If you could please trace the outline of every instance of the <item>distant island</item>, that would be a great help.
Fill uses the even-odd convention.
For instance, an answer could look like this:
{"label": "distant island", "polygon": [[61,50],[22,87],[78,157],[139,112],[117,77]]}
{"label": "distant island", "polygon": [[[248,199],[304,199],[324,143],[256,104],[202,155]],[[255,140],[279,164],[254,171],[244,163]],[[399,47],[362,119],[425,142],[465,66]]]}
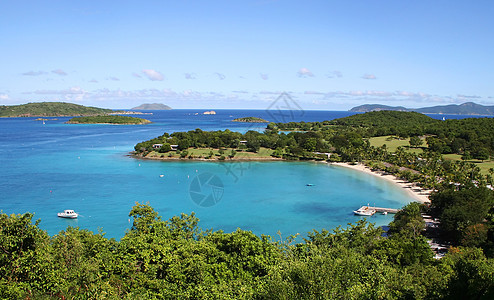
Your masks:
{"label": "distant island", "polygon": [[240,118],[237,118],[231,121],[235,122],[239,122],[256,123],[268,123],[270,122],[261,118],[255,117],[244,117]]}
{"label": "distant island", "polygon": [[172,108],[166,105],[159,103],[150,103],[152,104],[147,103],[146,104],[142,104],[136,107],[132,108],[132,110],[171,110]]}
{"label": "distant island", "polygon": [[453,104],[449,105],[428,107],[413,109],[406,108],[401,106],[390,106],[378,104],[367,104],[354,107],[348,111],[355,112],[366,112],[387,110],[392,111],[412,111],[421,113],[426,114],[446,114],[469,115],[494,115],[494,106],[485,106],[471,102],[469,102],[458,105]]}
{"label": "distant island", "polygon": [[378,104],[364,104],[366,105],[362,105],[351,108],[349,111],[354,112],[365,112],[380,111],[384,110],[391,111],[408,111],[410,110],[402,106],[390,106]]}
{"label": "distant island", "polygon": [[71,103],[59,102],[41,102],[37,103],[31,103],[19,105],[5,106],[0,106],[0,117],[52,117],[75,116],[86,116],[103,115],[114,112],[113,110],[94,107],[89,107]]}
{"label": "distant island", "polygon": [[127,116],[109,115],[103,116],[95,116],[77,117],[73,118],[66,122],[68,124],[107,124],[128,125],[141,125],[151,123],[150,121],[145,119]]}

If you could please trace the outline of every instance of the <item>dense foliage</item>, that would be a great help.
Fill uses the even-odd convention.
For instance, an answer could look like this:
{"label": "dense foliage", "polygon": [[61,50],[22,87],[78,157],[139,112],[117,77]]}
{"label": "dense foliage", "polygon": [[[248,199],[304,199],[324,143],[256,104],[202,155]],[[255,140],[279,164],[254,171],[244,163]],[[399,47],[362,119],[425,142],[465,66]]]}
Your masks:
{"label": "dense foliage", "polygon": [[398,136],[403,138],[423,136],[427,137],[428,150],[443,154],[453,153],[463,155],[468,159],[475,158],[485,160],[490,156],[494,155],[494,118],[477,118],[455,119],[443,121],[437,120],[416,112],[386,111],[363,113],[331,121],[317,122],[295,122],[271,124],[267,128],[276,128],[280,130],[294,130],[332,132],[336,132],[341,135],[357,134],[361,138],[392,135]]}
{"label": "dense foliage", "polygon": [[258,237],[251,232],[240,230],[230,233],[205,231],[199,228],[195,214],[176,216],[164,222],[149,205],[136,204],[129,214],[133,219],[133,226],[120,241],[106,239],[104,235],[70,227],[51,238],[35,224],[31,224],[32,215],[0,215],[0,298],[7,299],[249,299],[490,299],[494,296],[494,261],[475,248],[456,248],[440,261],[432,259],[432,253],[423,236],[415,233],[417,218],[417,207],[409,205],[396,218],[389,236],[383,237],[383,230],[363,221],[331,232],[325,230],[310,232],[304,242],[294,243],[291,238],[277,241],[267,236]]}
{"label": "dense foliage", "polygon": [[322,134],[318,132],[292,132],[287,134],[278,132],[274,130],[267,130],[263,133],[255,131],[249,131],[244,134],[228,130],[220,131],[204,131],[197,129],[193,131],[183,132],[177,132],[170,134],[166,133],[154,139],[139,143],[134,147],[136,152],[141,155],[145,155],[153,150],[153,144],[164,144],[160,151],[170,151],[169,145],[178,145],[178,150],[185,151],[190,147],[197,148],[230,148],[242,151],[258,152],[261,147],[272,149],[274,157],[283,157],[287,159],[323,159],[328,156],[322,156],[313,152],[318,151],[323,152],[327,152],[331,149],[329,143],[324,140]]}
{"label": "dense foliage", "polygon": [[269,122],[261,118],[255,117],[244,117],[240,118],[237,118],[231,121],[236,122],[241,122],[258,123],[267,123]]}
{"label": "dense foliage", "polygon": [[70,116],[93,115],[99,115],[113,112],[112,110],[93,107],[88,107],[71,103],[57,102],[41,102],[39,103],[31,103],[20,105],[4,106],[0,106],[0,117],[22,117],[45,116]]}
{"label": "dense foliage", "polygon": [[71,119],[66,123],[73,124],[120,124],[124,125],[129,124],[135,125],[144,124],[150,123],[150,121],[145,119],[127,116],[111,115],[102,115],[98,116],[92,116],[76,117]]}

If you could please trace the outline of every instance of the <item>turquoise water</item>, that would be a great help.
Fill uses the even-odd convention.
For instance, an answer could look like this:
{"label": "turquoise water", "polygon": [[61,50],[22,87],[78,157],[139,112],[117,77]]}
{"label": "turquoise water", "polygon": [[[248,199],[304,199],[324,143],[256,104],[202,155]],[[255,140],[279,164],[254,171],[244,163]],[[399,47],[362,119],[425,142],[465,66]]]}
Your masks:
{"label": "turquoise water", "polygon": [[[52,235],[70,225],[96,231],[100,228],[108,237],[121,238],[132,224],[128,214],[135,202],[149,202],[164,219],[183,213],[196,212],[202,228],[229,232],[239,228],[273,236],[279,231],[285,236],[299,232],[302,236],[313,229],[331,229],[360,219],[351,212],[366,203],[382,207],[399,208],[411,200],[405,191],[380,178],[345,168],[312,162],[167,162],[138,160],[128,156],[135,143],[160,135],[165,131],[189,130],[199,128],[210,130],[230,128],[240,131],[251,130],[249,124],[230,122],[233,118],[252,115],[252,111],[223,111],[214,116],[197,116],[187,109],[153,113],[153,124],[140,126],[84,125],[69,125],[63,123],[67,118],[42,123],[31,118],[0,119],[0,207],[5,214],[35,212],[35,219],[41,219],[40,227]],[[216,188],[202,185],[202,194],[213,197],[216,204],[206,207],[197,204],[190,192],[197,190],[197,186],[191,186],[197,175],[214,176],[222,185]],[[309,112],[302,118],[307,121],[320,121],[348,115],[348,112]],[[59,219],[55,214],[65,209],[73,209],[82,215],[76,220]],[[376,215],[369,219],[379,225],[387,224],[393,216]],[[258,116],[265,117],[260,110]]]}

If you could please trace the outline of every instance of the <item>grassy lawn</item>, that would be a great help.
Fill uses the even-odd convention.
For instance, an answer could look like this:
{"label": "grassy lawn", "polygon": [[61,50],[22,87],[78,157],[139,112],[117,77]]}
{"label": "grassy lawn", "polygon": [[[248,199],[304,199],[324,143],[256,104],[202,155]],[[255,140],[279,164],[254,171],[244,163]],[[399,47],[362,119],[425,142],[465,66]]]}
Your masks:
{"label": "grassy lawn", "polygon": [[[257,153],[249,152],[245,152],[240,150],[236,150],[235,158],[241,158],[245,157],[252,158],[263,158],[267,157],[270,158],[273,150],[266,148],[261,147]],[[191,155],[196,158],[203,157],[209,157],[211,150],[213,153],[213,157],[216,159],[220,157],[219,149],[207,148],[200,148],[196,149],[194,148],[190,148],[186,151],[188,151],[188,156]],[[174,150],[167,153],[160,153],[153,151],[147,156],[152,157],[159,157],[161,156],[166,157],[170,156],[176,158],[180,157],[180,154],[177,154]],[[232,148],[226,148],[223,155],[227,158],[231,154]]]}
{"label": "grassy lawn", "polygon": [[[473,163],[477,165],[481,170],[481,173],[485,175],[486,173],[487,175],[490,168],[494,168],[494,160],[488,160],[484,161],[476,160],[467,160],[467,162]],[[455,154],[444,154],[443,157],[448,160],[461,160],[461,155]]]}
{"label": "grassy lawn", "polygon": [[[403,147],[405,151],[413,153],[421,153],[423,152],[422,148],[409,148],[409,138],[405,139],[398,139],[394,137],[390,136],[382,136],[380,137],[373,137],[369,139],[370,145],[376,147],[380,147],[385,144],[389,152],[395,152],[396,150],[399,146]],[[422,140],[424,141],[423,145],[426,145],[425,139]]]}

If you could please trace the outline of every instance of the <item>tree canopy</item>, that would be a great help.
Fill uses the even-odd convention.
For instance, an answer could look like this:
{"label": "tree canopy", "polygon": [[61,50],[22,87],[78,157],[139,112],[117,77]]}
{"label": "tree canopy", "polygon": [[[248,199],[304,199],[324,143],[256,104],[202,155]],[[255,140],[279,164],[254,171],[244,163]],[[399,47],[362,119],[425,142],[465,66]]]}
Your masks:
{"label": "tree canopy", "polygon": [[105,238],[103,233],[95,234],[87,230],[69,227],[51,238],[38,227],[39,221],[32,223],[32,214],[0,216],[0,297],[4,299],[178,299],[409,299],[464,299],[468,298],[489,299],[494,295],[494,262],[476,248],[457,248],[440,261],[433,260],[431,250],[422,235],[412,234],[417,214],[417,205],[409,205],[395,219],[393,228],[388,237],[383,237],[383,230],[365,221],[360,221],[345,228],[338,228],[331,232],[326,230],[314,231],[302,242],[295,242],[293,237],[278,240],[268,236],[256,236],[252,232],[239,229],[230,233],[200,229],[195,214],[176,216],[164,221],[148,204],[136,203],[129,215],[133,220],[133,226],[120,241]]}

